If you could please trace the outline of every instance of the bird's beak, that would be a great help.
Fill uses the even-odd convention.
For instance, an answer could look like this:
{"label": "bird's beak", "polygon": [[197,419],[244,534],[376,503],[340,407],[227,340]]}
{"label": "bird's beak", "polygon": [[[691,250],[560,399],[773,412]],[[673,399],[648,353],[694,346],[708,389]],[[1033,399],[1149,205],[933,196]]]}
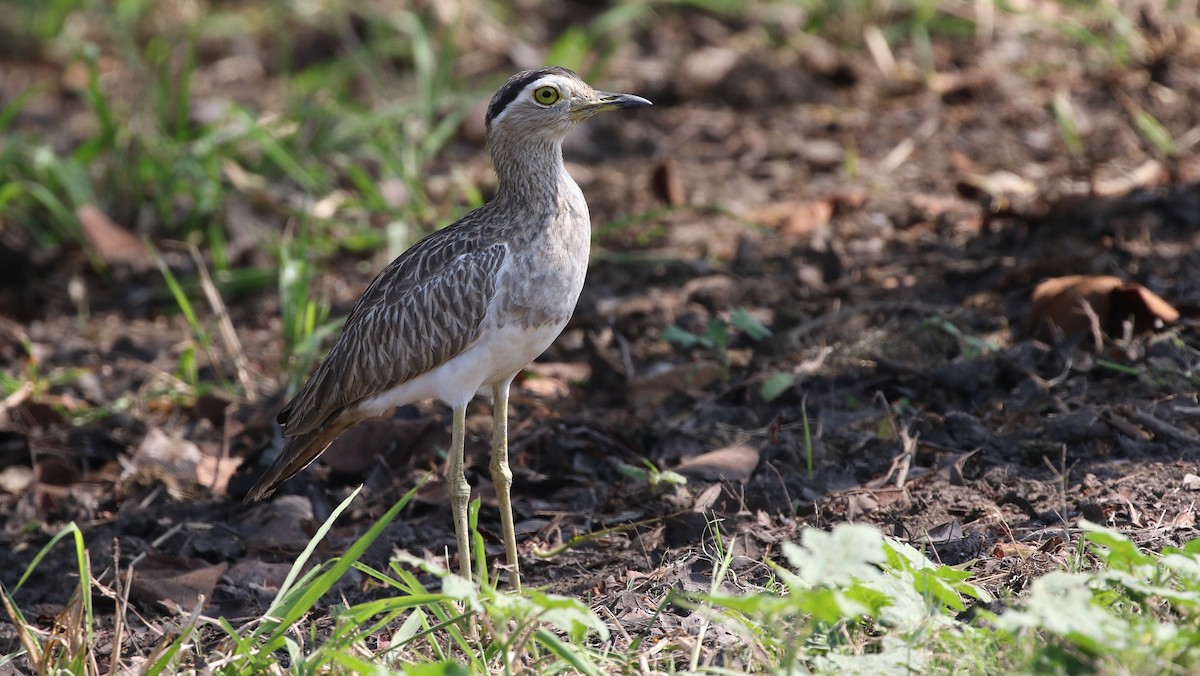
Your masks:
{"label": "bird's beak", "polygon": [[572,110],[573,115],[578,119],[584,119],[598,113],[607,111],[640,108],[654,105],[649,100],[635,95],[619,93],[601,92],[596,92],[597,96],[595,100],[583,102]]}

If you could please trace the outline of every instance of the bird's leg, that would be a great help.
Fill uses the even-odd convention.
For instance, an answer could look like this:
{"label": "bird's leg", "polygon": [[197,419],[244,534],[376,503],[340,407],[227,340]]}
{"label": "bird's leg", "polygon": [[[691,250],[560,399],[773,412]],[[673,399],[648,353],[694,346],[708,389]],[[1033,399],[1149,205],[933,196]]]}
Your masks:
{"label": "bird's leg", "polygon": [[472,561],[468,525],[468,505],[471,489],[465,477],[464,466],[465,420],[466,404],[453,408],[452,440],[447,471],[447,477],[460,565],[461,575],[468,580],[472,579],[471,565]]}
{"label": "bird's leg", "polygon": [[519,565],[510,493],[512,482],[512,474],[508,459],[508,400],[510,380],[493,386],[494,406],[493,439],[490,467],[491,475],[496,491],[506,552],[507,563],[510,570],[510,585],[513,590],[521,591]]}

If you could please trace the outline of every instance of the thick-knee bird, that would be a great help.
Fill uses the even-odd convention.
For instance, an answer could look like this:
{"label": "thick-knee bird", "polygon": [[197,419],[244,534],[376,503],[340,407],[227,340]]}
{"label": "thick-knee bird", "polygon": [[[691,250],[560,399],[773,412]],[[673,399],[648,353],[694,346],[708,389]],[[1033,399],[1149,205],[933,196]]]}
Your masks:
{"label": "thick-knee bird", "polygon": [[491,99],[486,115],[486,140],[498,180],[496,197],[460,220],[420,240],[382,270],[357,301],[330,352],[278,418],[286,441],[282,452],[250,491],[246,501],[262,499],[321,455],[343,431],[362,420],[387,413],[396,406],[426,399],[441,399],[454,410],[447,474],[461,574],[471,578],[467,515],[470,488],[463,471],[465,410],[480,388],[489,387],[495,401],[490,470],[497,494],[511,586],[521,588],[510,494],[512,475],[509,465],[507,424],[509,387],[516,375],[551,345],[570,319],[584,283],[591,237],[589,211],[582,192],[563,165],[562,142],[569,130],[599,112],[650,106],[650,101],[633,95],[596,91],[569,69],[552,67],[518,73],[506,81]]}

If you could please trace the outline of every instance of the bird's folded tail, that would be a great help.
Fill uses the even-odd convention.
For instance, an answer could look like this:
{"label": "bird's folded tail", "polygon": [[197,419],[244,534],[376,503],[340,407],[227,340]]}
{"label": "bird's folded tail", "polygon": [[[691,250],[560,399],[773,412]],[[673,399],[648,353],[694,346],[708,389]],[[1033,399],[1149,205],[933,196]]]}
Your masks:
{"label": "bird's folded tail", "polygon": [[284,448],[276,459],[250,490],[244,499],[246,503],[263,499],[271,495],[279,485],[302,470],[323,453],[330,444],[345,430],[357,421],[348,416],[332,418],[315,430],[285,438]]}

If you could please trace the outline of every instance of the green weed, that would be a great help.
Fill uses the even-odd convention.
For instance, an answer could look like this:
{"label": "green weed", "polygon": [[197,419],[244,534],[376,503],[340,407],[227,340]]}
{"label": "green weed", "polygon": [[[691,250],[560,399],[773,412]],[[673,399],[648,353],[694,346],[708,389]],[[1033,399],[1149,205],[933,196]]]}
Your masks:
{"label": "green weed", "polygon": [[736,308],[730,312],[728,320],[719,317],[712,319],[704,332],[697,334],[676,325],[669,326],[662,331],[662,339],[686,349],[697,348],[705,348],[711,351],[723,365],[728,365],[728,352],[731,338],[736,335],[744,335],[756,341],[760,341],[770,336],[772,332],[742,308]]}

